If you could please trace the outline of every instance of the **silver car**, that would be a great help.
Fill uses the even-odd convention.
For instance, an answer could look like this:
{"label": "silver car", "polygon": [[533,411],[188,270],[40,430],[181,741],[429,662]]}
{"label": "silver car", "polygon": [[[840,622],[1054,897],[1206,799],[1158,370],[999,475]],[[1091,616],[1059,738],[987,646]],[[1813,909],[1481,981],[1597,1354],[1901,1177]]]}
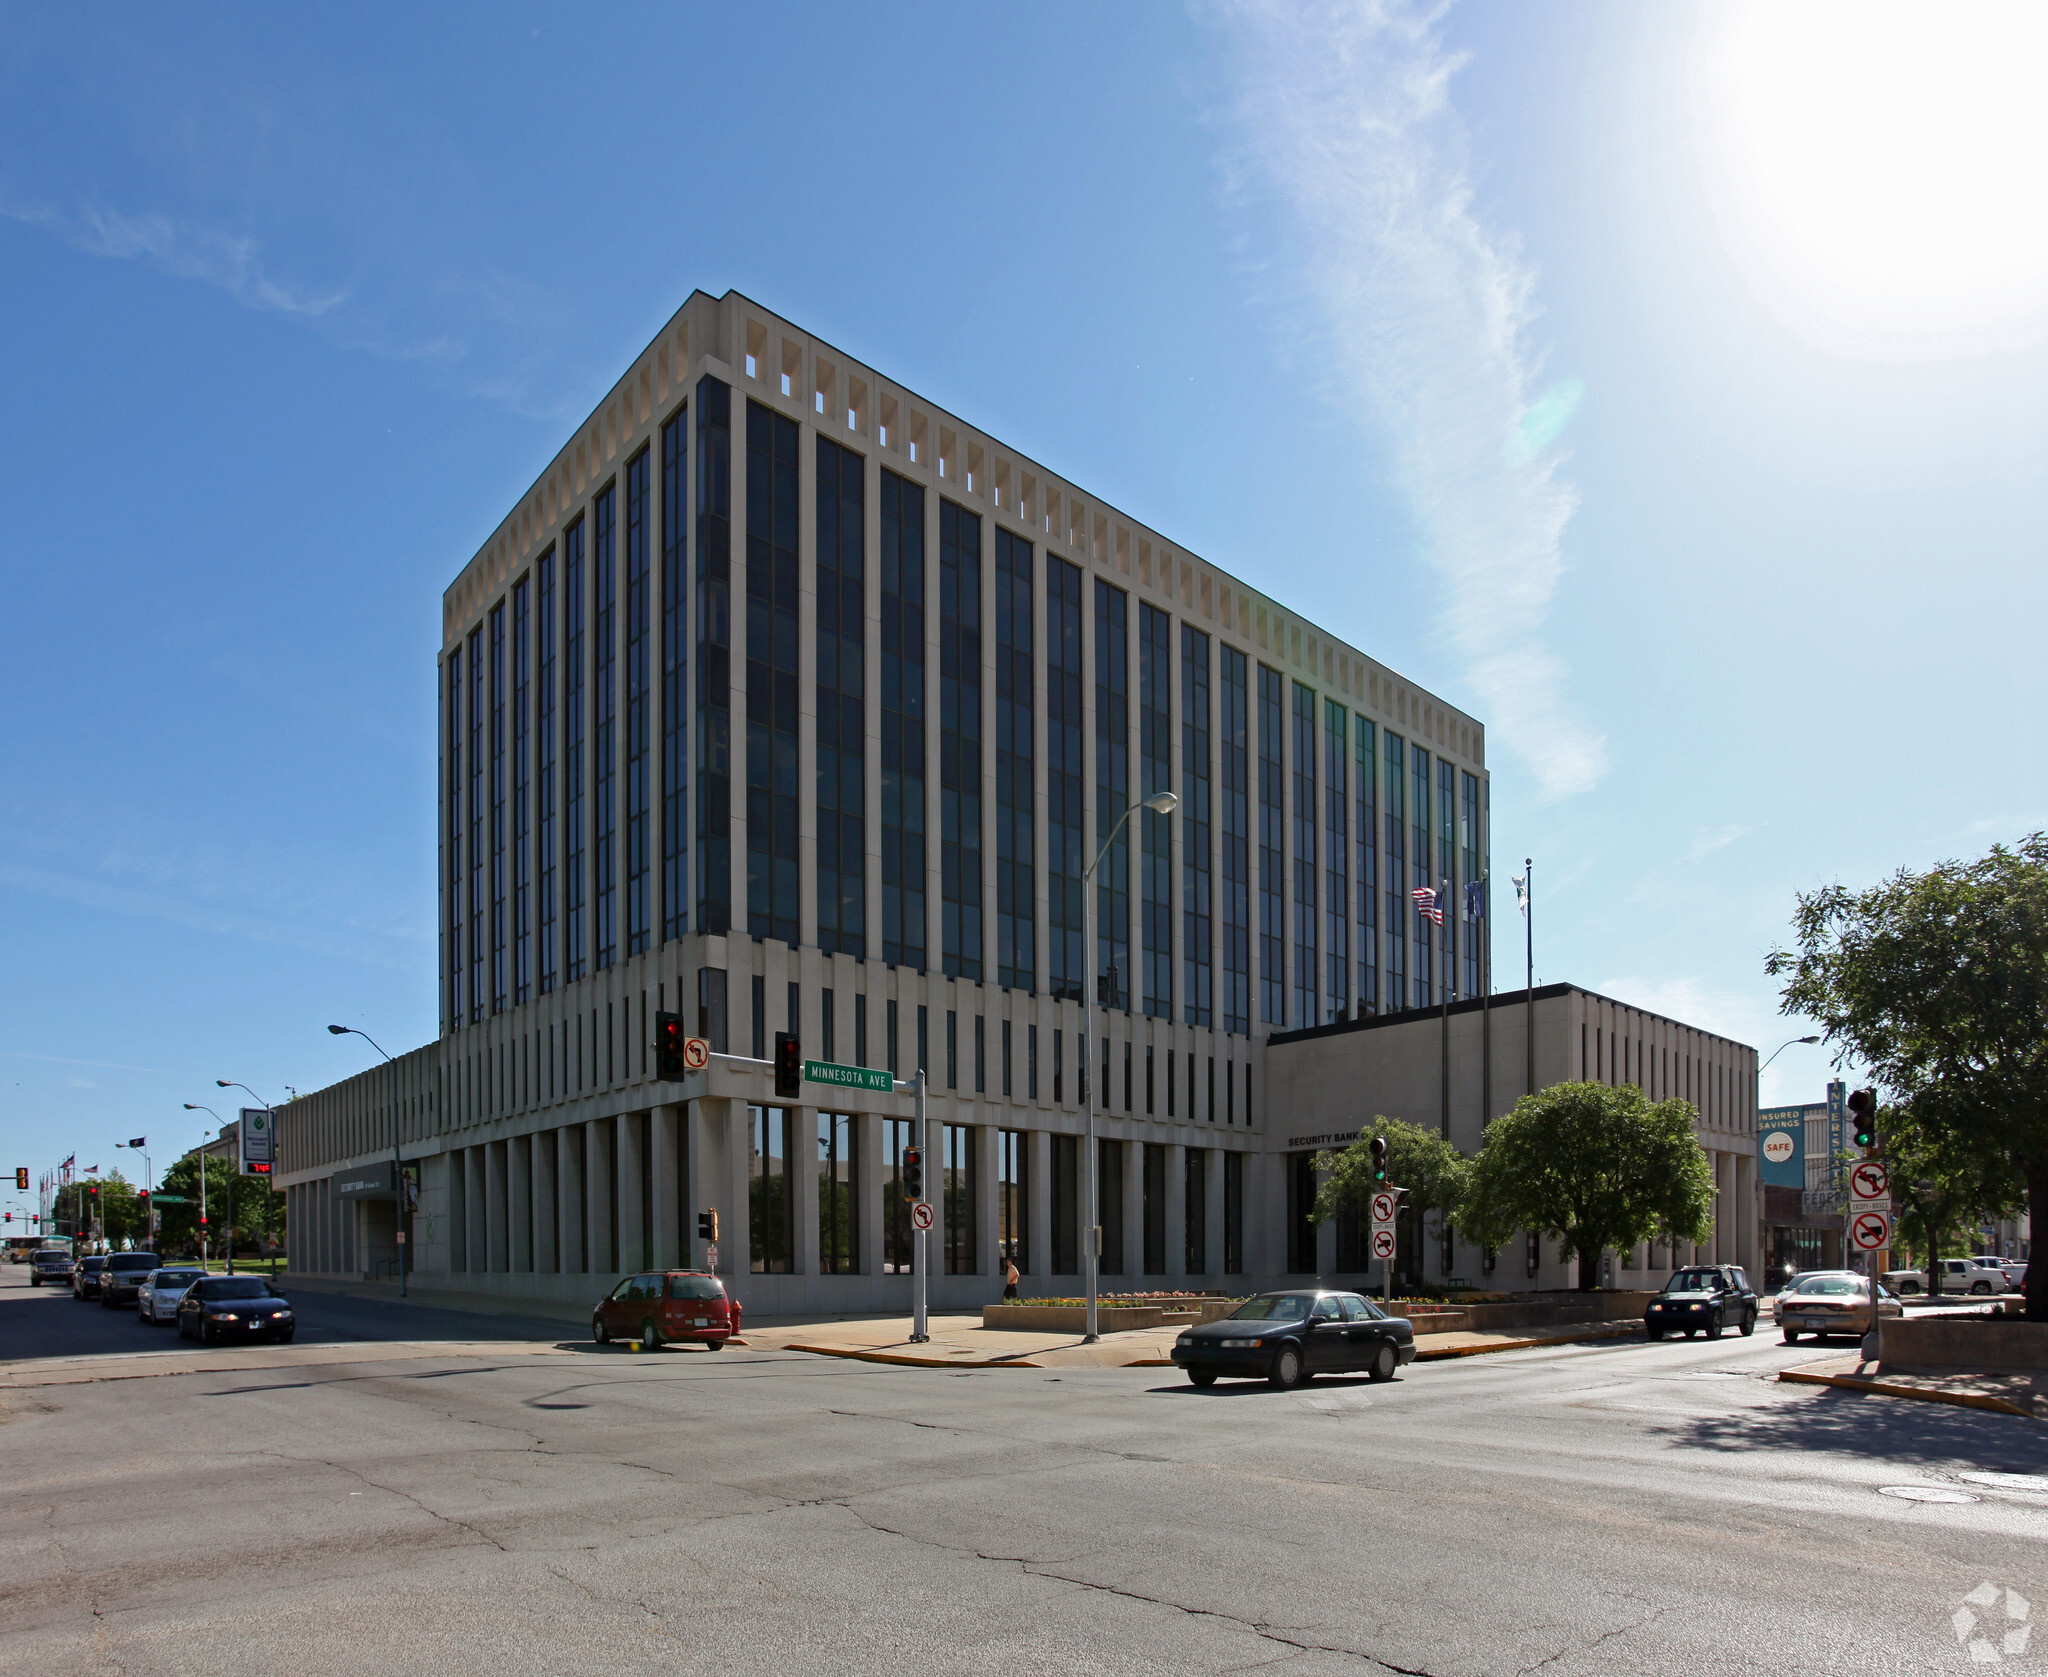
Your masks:
{"label": "silver car", "polygon": [[209,1272],[196,1266],[158,1268],[145,1278],[138,1290],[138,1318],[145,1324],[157,1324],[176,1320],[177,1307],[185,1292],[194,1283]]}
{"label": "silver car", "polygon": [[[1773,1302],[1774,1317],[1785,1343],[1795,1343],[1803,1332],[1822,1338],[1832,1334],[1861,1336],[1870,1327],[1870,1282],[1863,1276],[1846,1270],[1803,1273],[1778,1293]],[[1879,1285],[1880,1311],[1884,1317],[1903,1317],[1904,1307],[1892,1292]]]}

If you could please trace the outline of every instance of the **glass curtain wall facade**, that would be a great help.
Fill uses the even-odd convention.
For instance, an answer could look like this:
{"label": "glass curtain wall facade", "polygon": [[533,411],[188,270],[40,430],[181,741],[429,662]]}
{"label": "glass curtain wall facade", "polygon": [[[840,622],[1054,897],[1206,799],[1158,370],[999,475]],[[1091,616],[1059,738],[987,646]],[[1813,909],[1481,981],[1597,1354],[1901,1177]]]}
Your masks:
{"label": "glass curtain wall facade", "polygon": [[746,838],[749,933],[797,945],[800,925],[799,832],[799,425],[756,402],[747,403],[746,658],[747,683]]}
{"label": "glass curtain wall facade", "polygon": [[697,930],[721,936],[731,928],[731,829],[733,813],[730,776],[731,714],[731,457],[730,388],[721,381],[707,376],[698,383],[696,514],[697,547],[696,634]]}
{"label": "glass curtain wall facade", "polygon": [[1248,1035],[1251,1030],[1249,756],[1248,733],[1248,656],[1225,643],[1221,645],[1222,718],[1220,727],[1222,906],[1222,1027],[1228,1033]]}
{"label": "glass curtain wall facade", "polygon": [[1456,852],[1456,824],[1455,771],[1453,764],[1439,759],[1437,763],[1437,793],[1438,877],[1447,898],[1442,904],[1443,922],[1438,941],[1442,958],[1442,983],[1452,1000],[1458,995],[1458,935],[1461,919],[1457,906],[1459,883]]}
{"label": "glass curtain wall facade", "polygon": [[1378,878],[1377,857],[1376,741],[1374,725],[1362,716],[1355,716],[1354,773],[1356,792],[1358,939],[1358,997],[1363,1013],[1377,1014],[1381,1005],[1378,982],[1377,909]]}
{"label": "glass curtain wall facade", "polygon": [[591,565],[593,592],[591,677],[592,723],[592,876],[594,965],[599,971],[611,967],[617,959],[617,666],[616,487],[609,484],[595,499],[592,512]]}
{"label": "glass curtain wall facade", "polygon": [[942,959],[945,975],[980,980],[983,976],[983,930],[982,551],[980,518],[943,499],[940,504],[940,675],[941,867],[943,904]]}
{"label": "glass curtain wall facade", "polygon": [[1098,998],[1102,1006],[1129,1011],[1135,979],[1130,946],[1130,879],[1131,823],[1122,820],[1129,801],[1130,767],[1128,595],[1098,578],[1094,587],[1096,828],[1088,853],[1104,852],[1096,873],[1096,914]]}
{"label": "glass curtain wall facade", "polygon": [[[1412,874],[1412,890],[1435,885],[1430,830],[1431,793],[1428,749],[1411,743],[1411,793],[1410,826]],[[1436,965],[1430,925],[1410,896],[1410,919],[1414,928],[1415,992],[1417,1007],[1434,1006]]]}
{"label": "glass curtain wall facade", "polygon": [[1480,783],[1476,775],[1461,772],[1461,845],[1465,896],[1474,900],[1461,903],[1462,922],[1465,928],[1463,991],[1468,997],[1481,994],[1484,986],[1481,953],[1482,941],[1487,932],[1486,873],[1481,864],[1481,836]]}
{"label": "glass curtain wall facade", "polygon": [[1319,802],[1317,787],[1316,695],[1299,682],[1293,684],[1292,753],[1293,784],[1292,829],[1294,852],[1295,1024],[1305,1027],[1322,1022],[1319,1004],[1317,871]]}
{"label": "glass curtain wall facade", "polygon": [[1033,991],[1036,986],[1035,949],[1035,787],[1032,544],[997,526],[995,537],[997,888],[998,929],[997,980],[1002,987]]}
{"label": "glass curtain wall facade", "polygon": [[942,1272],[949,1274],[973,1274],[977,1272],[976,1199],[978,1128],[970,1125],[948,1124],[941,1125],[941,1155],[938,1161],[941,1193],[942,1237]]}
{"label": "glass curtain wall facade", "polygon": [[1089,859],[1085,853],[1085,670],[1083,662],[1083,580],[1080,568],[1049,554],[1046,559],[1045,628],[1047,885],[1049,991],[1054,998],[1081,1002],[1085,977],[1083,876]]}
{"label": "glass curtain wall facade", "polygon": [[819,1112],[815,1115],[817,1151],[818,1267],[821,1274],[853,1274],[859,1270],[859,1220],[861,1200],[856,1139],[858,1120],[850,1114]]}
{"label": "glass curtain wall facade", "polygon": [[466,890],[464,814],[467,802],[463,769],[466,758],[464,664],[464,650],[460,641],[446,653],[444,665],[444,707],[446,734],[444,743],[445,877],[442,886],[446,917],[442,966],[445,975],[444,1020],[450,1029],[462,1024],[465,1016],[465,916]]}
{"label": "glass curtain wall facade", "polygon": [[1423,1003],[1419,998],[1412,1001],[1407,988],[1406,928],[1412,912],[1406,876],[1405,800],[1406,752],[1401,736],[1386,731],[1383,758],[1385,772],[1383,784],[1386,843],[1386,915],[1385,974],[1388,1011],[1398,1012]]}
{"label": "glass curtain wall facade", "polygon": [[506,610],[502,604],[493,607],[488,616],[490,660],[489,777],[489,868],[491,1013],[502,1013],[508,1004],[509,959],[508,938],[508,876],[506,687],[507,683]]}
{"label": "glass curtain wall facade", "polygon": [[572,983],[586,976],[585,919],[585,680],[586,569],[584,559],[585,524],[579,519],[563,532],[562,715],[563,743],[563,822],[564,826],[562,936],[565,979]]}
{"label": "glass curtain wall facade", "polygon": [[794,1216],[789,1111],[776,1107],[750,1106],[749,1243],[750,1270],[754,1273],[792,1273],[794,1268]]}
{"label": "glass curtain wall facade", "polygon": [[[1172,1020],[1174,967],[1173,836],[1182,818],[1143,809],[1138,816],[1141,863],[1140,896],[1143,1012],[1149,1017]],[[1169,614],[1142,602],[1139,613],[1139,692],[1140,798],[1172,790],[1172,628]]]}
{"label": "glass curtain wall facade", "polygon": [[1258,665],[1258,706],[1259,985],[1261,1022],[1279,1027],[1287,1025],[1285,943],[1285,843],[1284,682],[1278,671]]}
{"label": "glass curtain wall facade", "polygon": [[816,900],[818,948],[865,957],[865,550],[864,458],[821,437],[817,441],[815,506],[816,772]]}
{"label": "glass curtain wall facade", "polygon": [[531,1000],[533,979],[532,950],[532,698],[531,607],[533,583],[531,576],[517,580],[512,591],[512,663],[513,685],[512,726],[512,832],[513,1002],[520,1006]]}
{"label": "glass curtain wall facade", "polygon": [[1350,820],[1348,710],[1342,703],[1326,699],[1324,720],[1325,816],[1325,956],[1327,984],[1325,1020],[1346,1018],[1350,1011],[1351,979],[1350,846],[1348,837]]}
{"label": "glass curtain wall facade", "polygon": [[881,738],[880,785],[882,924],[883,961],[922,970],[927,961],[926,864],[926,704],[924,491],[891,471],[880,473],[880,700]]}
{"label": "glass curtain wall facade", "polygon": [[554,549],[544,551],[535,565],[538,686],[536,717],[535,829],[536,839],[538,983],[540,994],[552,993],[559,982],[557,929],[557,848],[556,681],[558,662],[556,651],[557,598]]}
{"label": "glass curtain wall facade", "polygon": [[689,902],[687,793],[688,743],[688,586],[686,413],[680,411],[663,425],[661,433],[662,462],[661,681],[662,703],[662,886],[660,914],[663,940],[681,937],[687,931]]}
{"label": "glass curtain wall facade", "polygon": [[486,811],[487,789],[486,737],[487,723],[486,651],[482,626],[468,636],[468,777],[467,800],[468,869],[464,887],[468,901],[470,1022],[480,1022],[486,1015],[488,1003],[487,980],[488,935],[485,862],[488,833]]}
{"label": "glass curtain wall facade", "polygon": [[651,845],[651,608],[649,451],[643,449],[628,462],[625,473],[624,579],[624,748],[625,948],[628,956],[645,953],[652,945],[654,908]]}

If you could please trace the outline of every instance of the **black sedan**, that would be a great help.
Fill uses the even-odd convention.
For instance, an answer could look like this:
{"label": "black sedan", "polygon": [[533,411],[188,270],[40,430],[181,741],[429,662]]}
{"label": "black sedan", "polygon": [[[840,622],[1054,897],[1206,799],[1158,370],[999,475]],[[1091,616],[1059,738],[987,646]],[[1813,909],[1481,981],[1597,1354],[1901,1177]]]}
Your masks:
{"label": "black sedan", "polygon": [[1388,1380],[1416,1355],[1413,1327],[1406,1319],[1390,1316],[1359,1294],[1306,1289],[1258,1295],[1246,1301],[1231,1317],[1183,1332],[1173,1348],[1173,1360],[1196,1386],[1209,1386],[1220,1376],[1264,1378],[1277,1388],[1290,1388],[1321,1373],[1365,1373],[1378,1382]]}
{"label": "black sedan", "polygon": [[1646,1338],[1661,1339],[1666,1332],[1719,1338],[1726,1327],[1734,1326],[1744,1335],[1752,1334],[1759,1310],[1759,1298],[1749,1286],[1742,1268],[1731,1265],[1686,1268],[1675,1272],[1645,1309]]}
{"label": "black sedan", "polygon": [[104,1255],[88,1255],[78,1259],[72,1270],[71,1279],[74,1300],[97,1299],[107,1261]]}
{"label": "black sedan", "polygon": [[212,1276],[192,1284],[178,1305],[177,1320],[180,1336],[208,1342],[223,1340],[245,1340],[264,1337],[290,1343],[297,1325],[288,1299],[273,1290],[266,1278],[254,1276]]}

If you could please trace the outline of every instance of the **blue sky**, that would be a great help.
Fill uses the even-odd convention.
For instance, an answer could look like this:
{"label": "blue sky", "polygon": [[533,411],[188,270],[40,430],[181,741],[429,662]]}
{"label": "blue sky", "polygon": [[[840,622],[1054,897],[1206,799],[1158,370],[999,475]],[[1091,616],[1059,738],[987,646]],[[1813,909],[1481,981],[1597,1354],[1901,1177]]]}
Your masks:
{"label": "blue sky", "polygon": [[[1799,889],[1982,850],[2048,823],[2040,636],[2048,497],[2048,132],[2025,73],[2044,41],[2038,8],[1779,7],[1363,6],[709,7],[0,8],[0,482],[6,492],[0,907],[9,956],[0,993],[0,1164],[119,1163],[113,1141],[146,1134],[160,1162],[196,1136],[184,1100],[230,1109],[216,1076],[279,1098],[359,1069],[363,1046],[321,1028],[356,1023],[396,1051],[434,1033],[432,670],[441,590],[569,430],[692,287],[742,289],[1330,626],[1490,724],[1496,873],[1536,858],[1538,980],[1572,979],[1771,1048],[1788,1035],[1760,966]],[[1767,1074],[1766,1101],[1818,1098],[1825,1056],[1793,1048]],[[1501,919],[1500,983],[1519,982],[1520,923]]]}

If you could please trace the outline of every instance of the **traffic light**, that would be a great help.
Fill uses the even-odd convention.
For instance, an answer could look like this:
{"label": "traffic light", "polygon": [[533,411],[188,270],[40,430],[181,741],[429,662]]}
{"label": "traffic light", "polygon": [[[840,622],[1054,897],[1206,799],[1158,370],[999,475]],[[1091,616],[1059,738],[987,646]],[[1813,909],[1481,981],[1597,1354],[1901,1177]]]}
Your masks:
{"label": "traffic light", "polygon": [[145,1235],[152,1230],[151,1215],[151,1190],[143,1189],[137,1193],[138,1206]]}
{"label": "traffic light", "polygon": [[911,1202],[921,1201],[923,1197],[922,1152],[915,1146],[905,1149],[902,1158],[902,1186],[905,1199]]}
{"label": "traffic light", "polygon": [[4,1222],[11,1224],[12,1220],[12,1213],[10,1211],[4,1213]]}
{"label": "traffic light", "polygon": [[715,1244],[719,1238],[719,1216],[715,1209],[700,1211],[698,1218],[698,1238],[703,1241]]}
{"label": "traffic light", "polygon": [[792,1099],[801,1095],[803,1064],[799,1040],[793,1033],[779,1032],[775,1035],[774,1062],[775,1093],[778,1097]]}
{"label": "traffic light", "polygon": [[1847,1097],[1847,1107],[1854,1120],[1853,1141],[1855,1146],[1867,1152],[1877,1145],[1876,1122],[1877,1102],[1873,1089],[1866,1088],[1854,1091]]}
{"label": "traffic light", "polygon": [[1388,1140],[1384,1135],[1376,1135],[1371,1138],[1370,1149],[1372,1168],[1372,1179],[1376,1185],[1387,1181]]}
{"label": "traffic light", "polygon": [[656,1063],[655,1076],[662,1080],[682,1080],[686,1075],[684,1056],[686,1032],[682,1015],[670,1012],[658,1012],[655,1016],[655,1031],[654,1046]]}
{"label": "traffic light", "polygon": [[27,1191],[29,1187],[29,1171],[27,1167],[17,1167],[15,1173],[15,1179],[17,1191]]}

